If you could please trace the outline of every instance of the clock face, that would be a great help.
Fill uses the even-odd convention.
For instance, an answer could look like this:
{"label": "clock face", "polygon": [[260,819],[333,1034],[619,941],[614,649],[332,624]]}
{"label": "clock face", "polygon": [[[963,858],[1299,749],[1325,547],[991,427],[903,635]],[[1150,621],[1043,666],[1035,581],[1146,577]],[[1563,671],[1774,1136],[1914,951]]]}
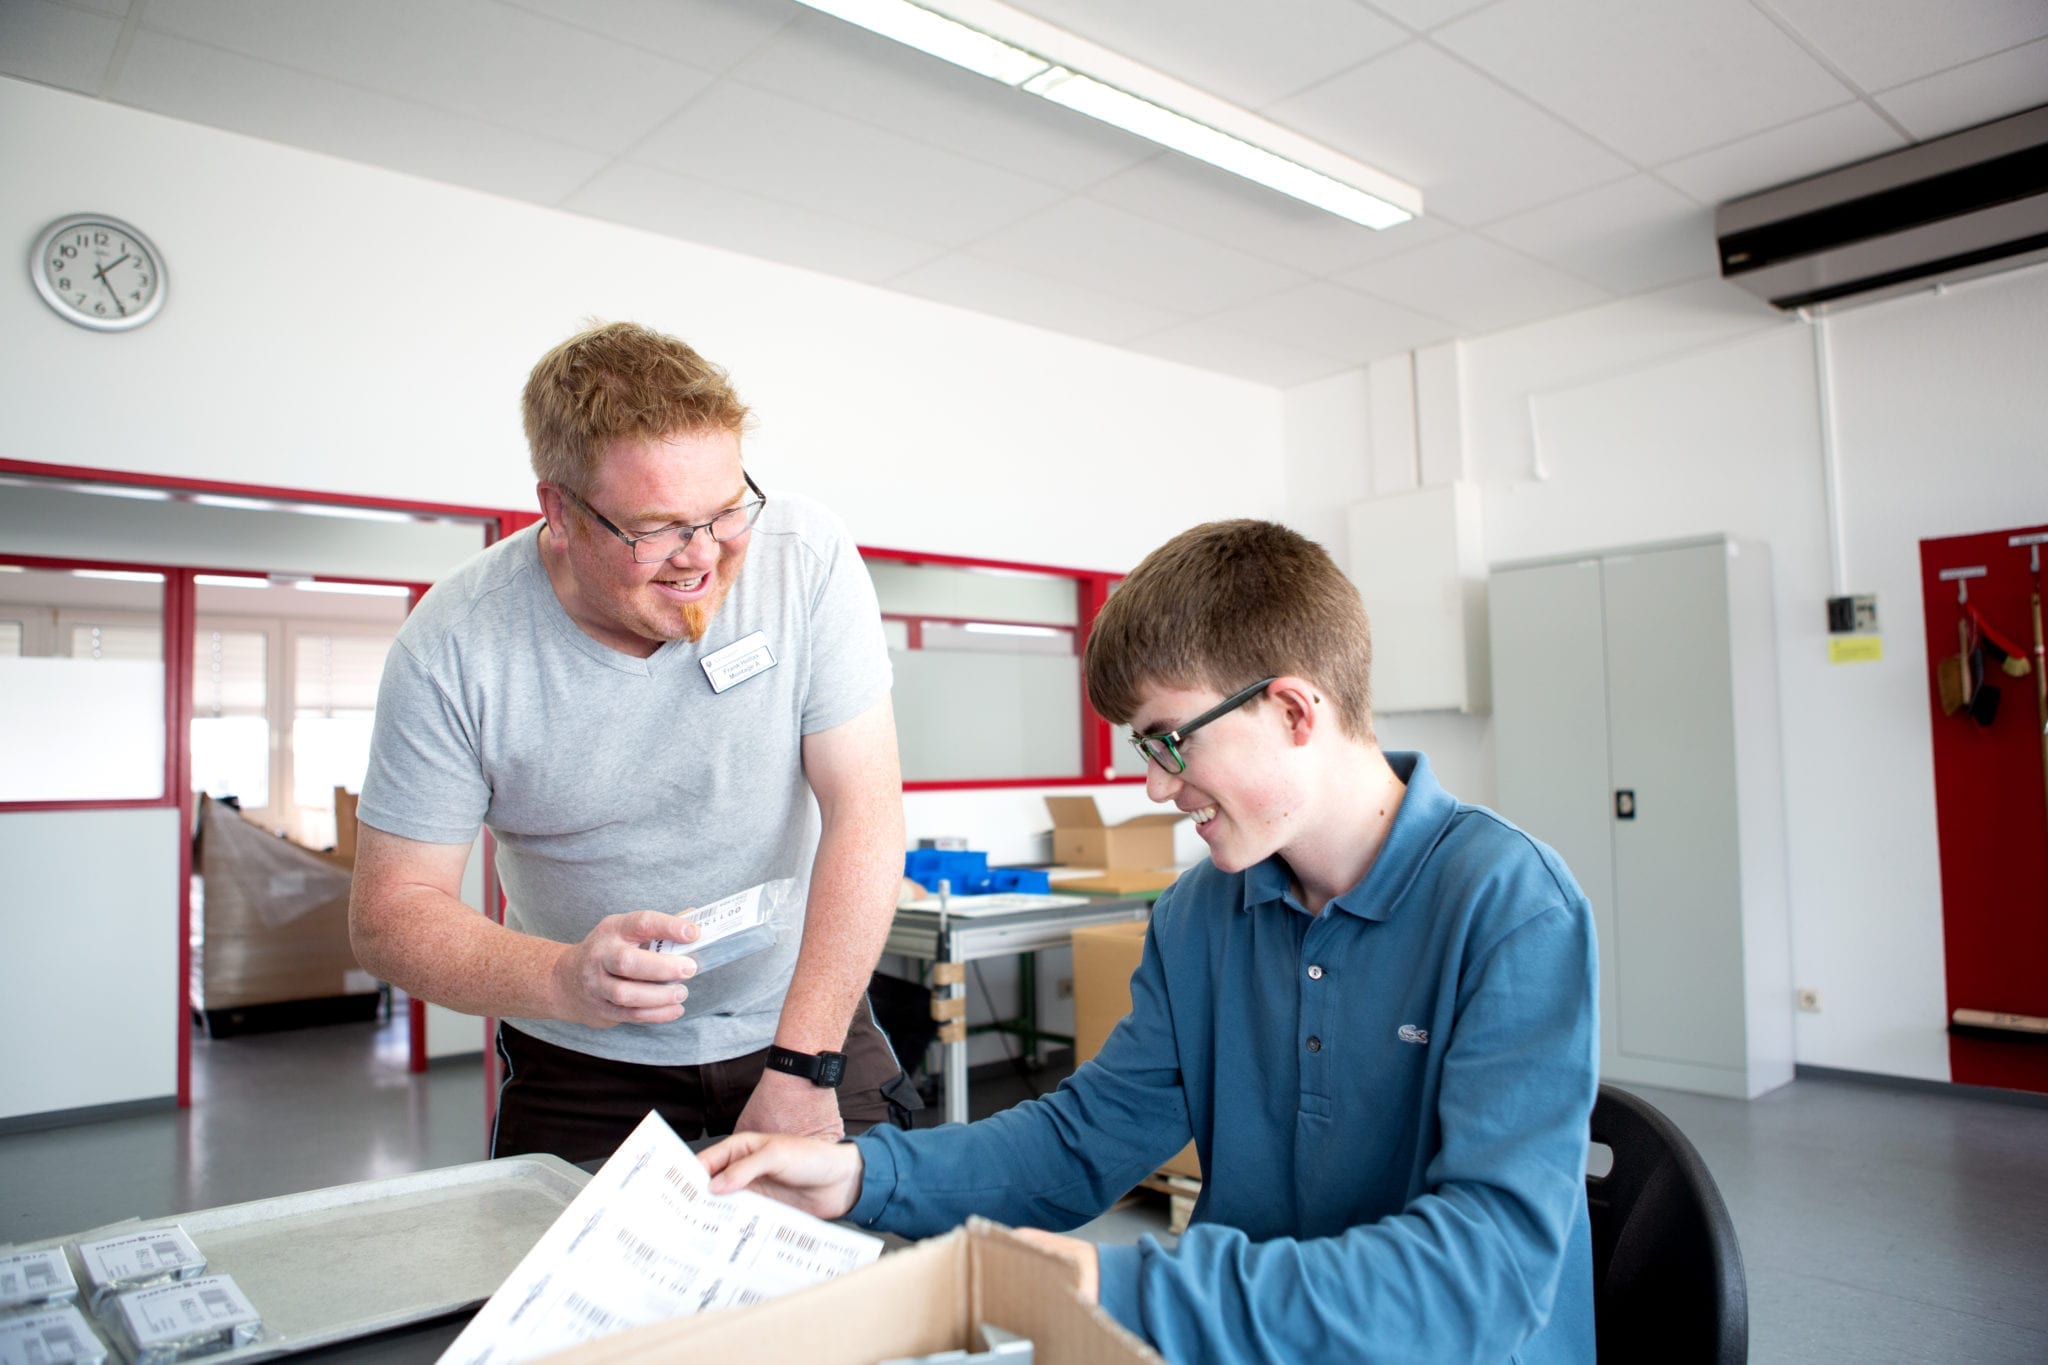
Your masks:
{"label": "clock face", "polygon": [[160,254],[142,233],[117,219],[101,215],[78,215],[58,220],[40,238],[30,267],[38,290],[54,310],[71,321],[98,330],[124,330],[142,325],[160,311],[166,291]]}

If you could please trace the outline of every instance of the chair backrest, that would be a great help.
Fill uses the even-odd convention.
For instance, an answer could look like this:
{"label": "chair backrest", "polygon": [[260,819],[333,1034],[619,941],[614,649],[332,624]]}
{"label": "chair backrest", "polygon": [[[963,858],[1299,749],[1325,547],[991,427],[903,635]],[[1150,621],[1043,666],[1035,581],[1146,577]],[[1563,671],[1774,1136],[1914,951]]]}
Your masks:
{"label": "chair backrest", "polygon": [[1612,1151],[1612,1167],[1603,1175],[1587,1177],[1594,1260],[1594,1298],[1599,1360],[1606,1363],[1646,1361],[1740,1365],[1748,1359],[1746,1282],[1734,1226],[1714,1181],[1694,1147],[1667,1117],[1639,1096],[1602,1083],[1591,1121],[1591,1139]]}

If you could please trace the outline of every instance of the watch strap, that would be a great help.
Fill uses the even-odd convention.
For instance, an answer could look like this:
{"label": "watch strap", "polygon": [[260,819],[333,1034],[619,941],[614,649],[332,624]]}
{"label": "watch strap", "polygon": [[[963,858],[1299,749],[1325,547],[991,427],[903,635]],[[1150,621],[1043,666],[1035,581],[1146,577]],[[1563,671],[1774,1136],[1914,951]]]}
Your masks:
{"label": "watch strap", "polygon": [[768,1069],[801,1077],[822,1088],[837,1088],[843,1080],[846,1058],[843,1052],[829,1051],[814,1054],[800,1052],[772,1045],[768,1050],[766,1065]]}

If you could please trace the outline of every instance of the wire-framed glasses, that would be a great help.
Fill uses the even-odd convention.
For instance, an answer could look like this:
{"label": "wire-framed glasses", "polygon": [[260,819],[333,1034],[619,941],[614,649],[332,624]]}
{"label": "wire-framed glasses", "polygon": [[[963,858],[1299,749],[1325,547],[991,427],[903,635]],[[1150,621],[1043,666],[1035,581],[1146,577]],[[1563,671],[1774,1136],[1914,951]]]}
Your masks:
{"label": "wire-framed glasses", "polygon": [[1194,732],[1261,695],[1276,678],[1270,676],[1222,700],[1215,706],[1175,729],[1151,734],[1132,734],[1127,738],[1143,758],[1157,764],[1165,773],[1177,775],[1185,771],[1185,762],[1179,749]]}
{"label": "wire-framed glasses", "polygon": [[626,532],[594,508],[579,494],[565,485],[558,485],[561,491],[601,525],[628,546],[637,562],[652,563],[669,559],[683,552],[695,534],[701,531],[707,533],[714,542],[723,543],[743,535],[753,527],[765,505],[765,496],[749,475],[743,473],[746,485],[754,496],[741,504],[723,511],[704,523],[693,524],[677,522],[637,536]]}

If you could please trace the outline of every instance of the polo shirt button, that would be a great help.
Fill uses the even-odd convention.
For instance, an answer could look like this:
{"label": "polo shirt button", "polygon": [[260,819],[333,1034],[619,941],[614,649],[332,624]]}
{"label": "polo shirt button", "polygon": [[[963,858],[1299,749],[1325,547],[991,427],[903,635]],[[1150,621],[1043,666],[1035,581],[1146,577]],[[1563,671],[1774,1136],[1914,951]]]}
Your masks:
{"label": "polo shirt button", "polygon": [[1310,979],[1315,980],[1321,980],[1324,974],[1324,970],[1322,966],[1318,964],[1312,964],[1307,969],[1307,974]]}
{"label": "polo shirt button", "polygon": [[1312,1053],[1319,1053],[1323,1044],[1318,1036],[1310,1036],[1307,1040],[1306,1046],[1308,1051]]}

